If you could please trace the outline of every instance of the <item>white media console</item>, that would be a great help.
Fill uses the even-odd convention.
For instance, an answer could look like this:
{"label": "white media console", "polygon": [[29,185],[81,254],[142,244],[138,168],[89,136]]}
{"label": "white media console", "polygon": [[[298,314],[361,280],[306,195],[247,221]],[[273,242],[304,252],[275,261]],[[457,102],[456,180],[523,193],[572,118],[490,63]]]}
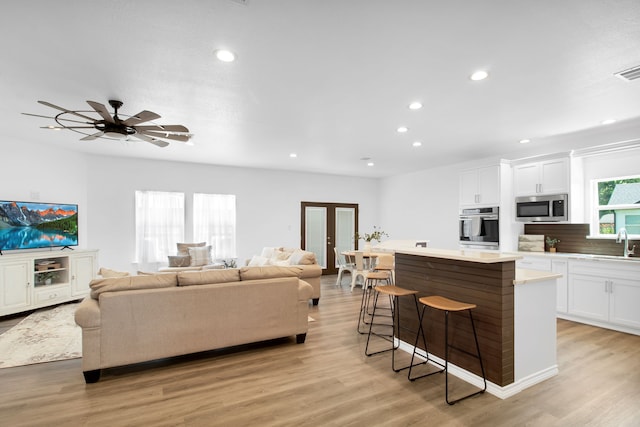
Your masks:
{"label": "white media console", "polygon": [[96,275],[98,259],[98,251],[84,249],[62,250],[56,248],[48,251],[30,251],[10,253],[0,256],[0,316],[12,314],[65,302],[82,299],[89,293],[89,283]]}

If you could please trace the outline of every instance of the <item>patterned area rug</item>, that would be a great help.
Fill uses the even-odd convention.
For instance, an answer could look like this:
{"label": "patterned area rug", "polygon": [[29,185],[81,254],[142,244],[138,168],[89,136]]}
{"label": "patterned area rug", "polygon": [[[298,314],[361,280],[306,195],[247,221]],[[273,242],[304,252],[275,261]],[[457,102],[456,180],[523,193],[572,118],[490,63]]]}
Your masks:
{"label": "patterned area rug", "polygon": [[4,368],[76,358],[82,357],[81,328],[75,324],[74,313],[78,305],[77,303],[61,305],[50,309],[45,309],[34,312],[12,328],[0,336],[0,368]]}

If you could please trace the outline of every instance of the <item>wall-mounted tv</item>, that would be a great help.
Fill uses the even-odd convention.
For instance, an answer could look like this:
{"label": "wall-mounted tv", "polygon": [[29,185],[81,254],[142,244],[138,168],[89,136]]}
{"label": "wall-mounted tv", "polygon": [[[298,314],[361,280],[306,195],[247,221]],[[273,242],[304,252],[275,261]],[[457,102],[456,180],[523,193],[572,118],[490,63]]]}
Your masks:
{"label": "wall-mounted tv", "polygon": [[78,245],[78,204],[64,204],[14,201],[0,201],[0,251],[9,250],[46,248],[57,247],[69,247]]}

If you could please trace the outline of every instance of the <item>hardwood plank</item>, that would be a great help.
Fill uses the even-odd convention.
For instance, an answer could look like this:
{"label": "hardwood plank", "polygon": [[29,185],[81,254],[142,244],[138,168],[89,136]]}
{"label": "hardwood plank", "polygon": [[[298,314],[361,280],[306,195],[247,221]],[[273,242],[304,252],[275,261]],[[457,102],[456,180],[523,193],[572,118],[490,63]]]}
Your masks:
{"label": "hardwood plank", "polygon": [[[221,351],[203,353],[105,371],[100,382],[88,386],[83,382],[80,359],[13,368],[0,369],[0,420],[4,426],[88,425],[93,426],[228,426],[251,425],[280,426],[438,425],[509,426],[518,425],[541,426],[589,425],[594,426],[640,426],[640,359],[637,352],[640,347],[640,337],[562,320],[558,320],[558,347],[559,375],[504,401],[486,393],[450,407],[444,401],[444,376],[438,375],[411,382],[406,379],[406,372],[393,373],[389,353],[370,357],[363,355],[366,337],[355,332],[361,293],[360,287],[351,293],[346,278],[343,287],[335,287],[335,275],[322,278],[323,295],[318,306],[310,309],[313,318],[306,343],[298,346],[293,338]],[[399,353],[399,362],[408,361],[409,355]],[[454,385],[460,392],[465,385],[455,379]],[[0,329],[5,321],[0,318]]]}

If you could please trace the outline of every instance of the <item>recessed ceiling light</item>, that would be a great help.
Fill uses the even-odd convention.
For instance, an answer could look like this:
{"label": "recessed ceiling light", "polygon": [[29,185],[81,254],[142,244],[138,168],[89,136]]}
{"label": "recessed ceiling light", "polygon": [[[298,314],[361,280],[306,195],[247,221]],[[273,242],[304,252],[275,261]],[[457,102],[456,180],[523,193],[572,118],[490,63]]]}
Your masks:
{"label": "recessed ceiling light", "polygon": [[529,139],[523,139],[518,142],[521,144],[525,144],[531,142],[531,140]]}
{"label": "recessed ceiling light", "polygon": [[417,110],[422,108],[423,106],[421,102],[415,101],[416,102],[412,102],[409,106],[409,109],[413,110]]}
{"label": "recessed ceiling light", "polygon": [[470,79],[474,81],[478,81],[486,79],[488,76],[488,72],[487,72],[483,70],[479,70],[475,72],[470,76]]}
{"label": "recessed ceiling light", "polygon": [[371,167],[375,165],[374,162],[369,162],[368,161],[367,166]]}
{"label": "recessed ceiling light", "polygon": [[601,122],[602,125],[606,125],[611,124],[616,122],[616,120],[614,119],[606,119]]}
{"label": "recessed ceiling light", "polygon": [[422,146],[422,143],[420,141],[416,141],[412,143],[413,148],[414,147],[418,147]]}
{"label": "recessed ceiling light", "polygon": [[398,127],[397,130],[398,133],[406,133],[408,130],[408,128],[404,126],[400,126],[402,127]]}
{"label": "recessed ceiling light", "polygon": [[235,61],[236,57],[236,55],[232,52],[228,50],[220,49],[219,49],[214,52],[215,54],[217,59],[223,62],[231,62]]}
{"label": "recessed ceiling light", "polygon": [[291,158],[297,158],[297,154],[295,153],[290,153],[289,156]]}

